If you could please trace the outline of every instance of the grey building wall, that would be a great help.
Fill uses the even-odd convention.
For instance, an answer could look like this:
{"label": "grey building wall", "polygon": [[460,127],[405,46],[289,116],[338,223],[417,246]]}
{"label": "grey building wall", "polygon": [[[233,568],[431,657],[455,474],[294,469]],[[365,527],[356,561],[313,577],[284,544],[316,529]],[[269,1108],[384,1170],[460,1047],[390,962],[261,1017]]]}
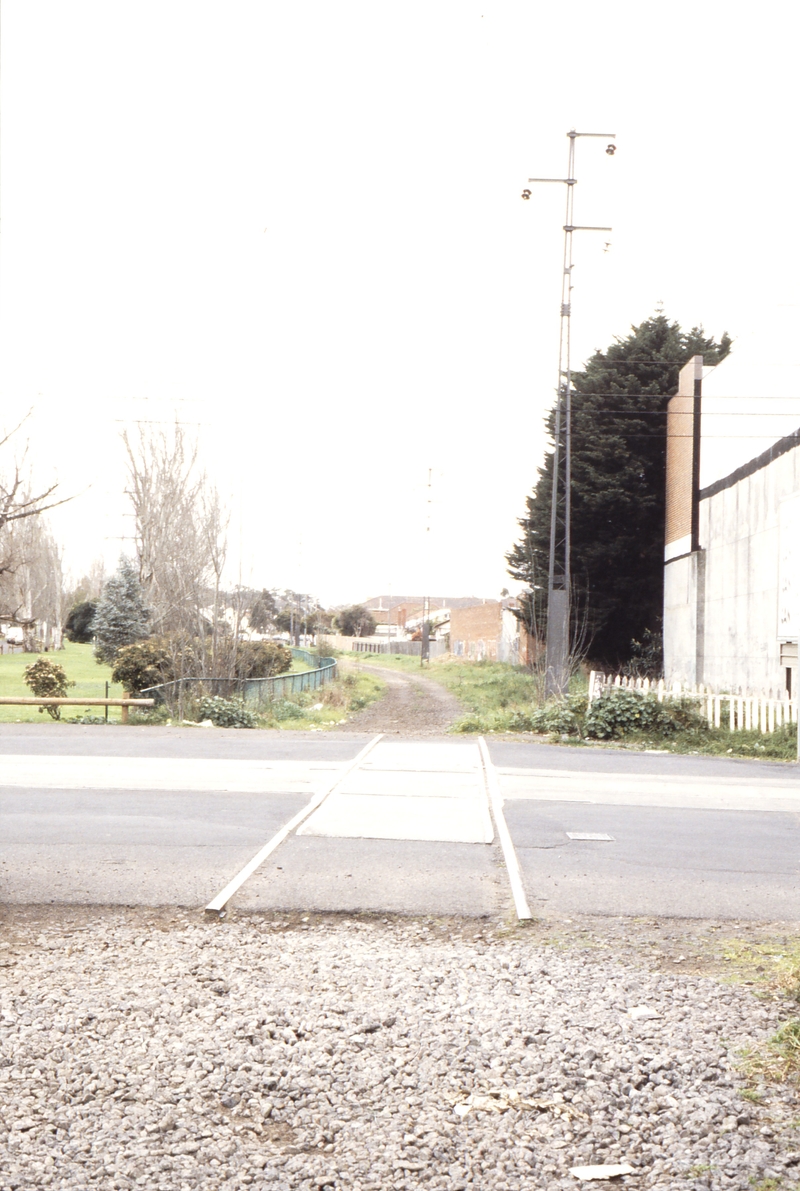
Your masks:
{"label": "grey building wall", "polygon": [[797,640],[798,620],[795,604],[800,597],[797,580],[790,568],[800,534],[800,443],[796,435],[779,442],[745,466],[700,492],[698,537],[700,550],[666,563],[664,616],[665,670],[666,679],[708,683],[718,689],[780,693],[786,686],[786,664],[781,658],[781,643]]}
{"label": "grey building wall", "polygon": [[698,622],[698,612],[702,612],[703,604],[698,598],[698,590],[702,588],[702,576],[697,573],[704,566],[705,556],[700,551],[686,554],[667,563],[665,567],[664,586],[664,661],[665,675],[670,682],[678,681],[691,684],[704,682],[702,616]]}

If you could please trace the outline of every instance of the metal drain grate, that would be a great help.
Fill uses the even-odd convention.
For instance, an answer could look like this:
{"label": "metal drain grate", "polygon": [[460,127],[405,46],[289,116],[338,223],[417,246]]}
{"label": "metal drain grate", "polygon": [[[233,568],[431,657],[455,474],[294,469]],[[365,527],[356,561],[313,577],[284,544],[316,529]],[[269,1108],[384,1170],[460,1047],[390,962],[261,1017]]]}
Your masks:
{"label": "metal drain grate", "polygon": [[605,833],[587,832],[566,832],[567,837],[572,840],[583,841],[615,842],[615,838],[609,834]]}

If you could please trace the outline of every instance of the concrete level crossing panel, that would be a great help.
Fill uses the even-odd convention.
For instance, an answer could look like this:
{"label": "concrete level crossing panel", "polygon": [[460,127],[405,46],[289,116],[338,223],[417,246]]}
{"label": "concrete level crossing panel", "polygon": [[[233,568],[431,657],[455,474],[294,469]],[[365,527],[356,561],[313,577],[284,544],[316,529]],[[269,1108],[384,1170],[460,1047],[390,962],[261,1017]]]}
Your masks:
{"label": "concrete level crossing panel", "polygon": [[493,835],[478,747],[470,742],[444,743],[380,742],[361,767],[351,775],[298,830],[298,836],[311,836],[481,844],[492,843]]}

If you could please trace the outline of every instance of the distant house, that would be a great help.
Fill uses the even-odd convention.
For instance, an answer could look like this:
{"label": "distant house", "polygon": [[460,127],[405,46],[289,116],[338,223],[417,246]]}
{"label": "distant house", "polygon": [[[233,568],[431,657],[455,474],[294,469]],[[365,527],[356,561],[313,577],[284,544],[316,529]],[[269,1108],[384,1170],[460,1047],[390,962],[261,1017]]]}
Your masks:
{"label": "distant house", "polygon": [[398,639],[409,638],[419,631],[425,618],[429,619],[433,626],[433,637],[441,640],[449,631],[450,611],[453,607],[466,608],[480,605],[485,602],[478,597],[404,596],[379,595],[363,602],[363,606],[370,612],[376,623],[376,637]]}
{"label": "distant house", "polygon": [[451,608],[450,623],[450,651],[455,656],[479,660],[499,661],[518,664],[520,660],[520,623],[515,613],[519,603],[511,598],[498,601],[487,600],[469,607]]}
{"label": "distant house", "polygon": [[732,356],[713,370],[704,369],[702,357],[696,356],[681,370],[678,394],[669,401],[667,417],[666,533],[664,585],[664,663],[666,680],[706,684],[723,691],[796,693],[800,618],[800,371],[794,364],[780,370],[757,366],[745,356],[741,361]]}

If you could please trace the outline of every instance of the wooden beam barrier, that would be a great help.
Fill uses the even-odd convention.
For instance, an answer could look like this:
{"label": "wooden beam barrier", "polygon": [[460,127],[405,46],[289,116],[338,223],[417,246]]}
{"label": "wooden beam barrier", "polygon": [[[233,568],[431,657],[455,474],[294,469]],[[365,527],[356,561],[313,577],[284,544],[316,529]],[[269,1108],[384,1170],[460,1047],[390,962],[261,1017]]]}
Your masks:
{"label": "wooden beam barrier", "polygon": [[121,721],[124,725],[128,723],[128,712],[130,707],[151,707],[155,705],[155,700],[151,698],[146,699],[126,698],[117,699],[113,698],[87,698],[83,699],[68,697],[0,697],[0,705],[29,705],[43,707],[56,705],[63,706],[81,706],[85,707],[94,706],[117,706],[122,708]]}

